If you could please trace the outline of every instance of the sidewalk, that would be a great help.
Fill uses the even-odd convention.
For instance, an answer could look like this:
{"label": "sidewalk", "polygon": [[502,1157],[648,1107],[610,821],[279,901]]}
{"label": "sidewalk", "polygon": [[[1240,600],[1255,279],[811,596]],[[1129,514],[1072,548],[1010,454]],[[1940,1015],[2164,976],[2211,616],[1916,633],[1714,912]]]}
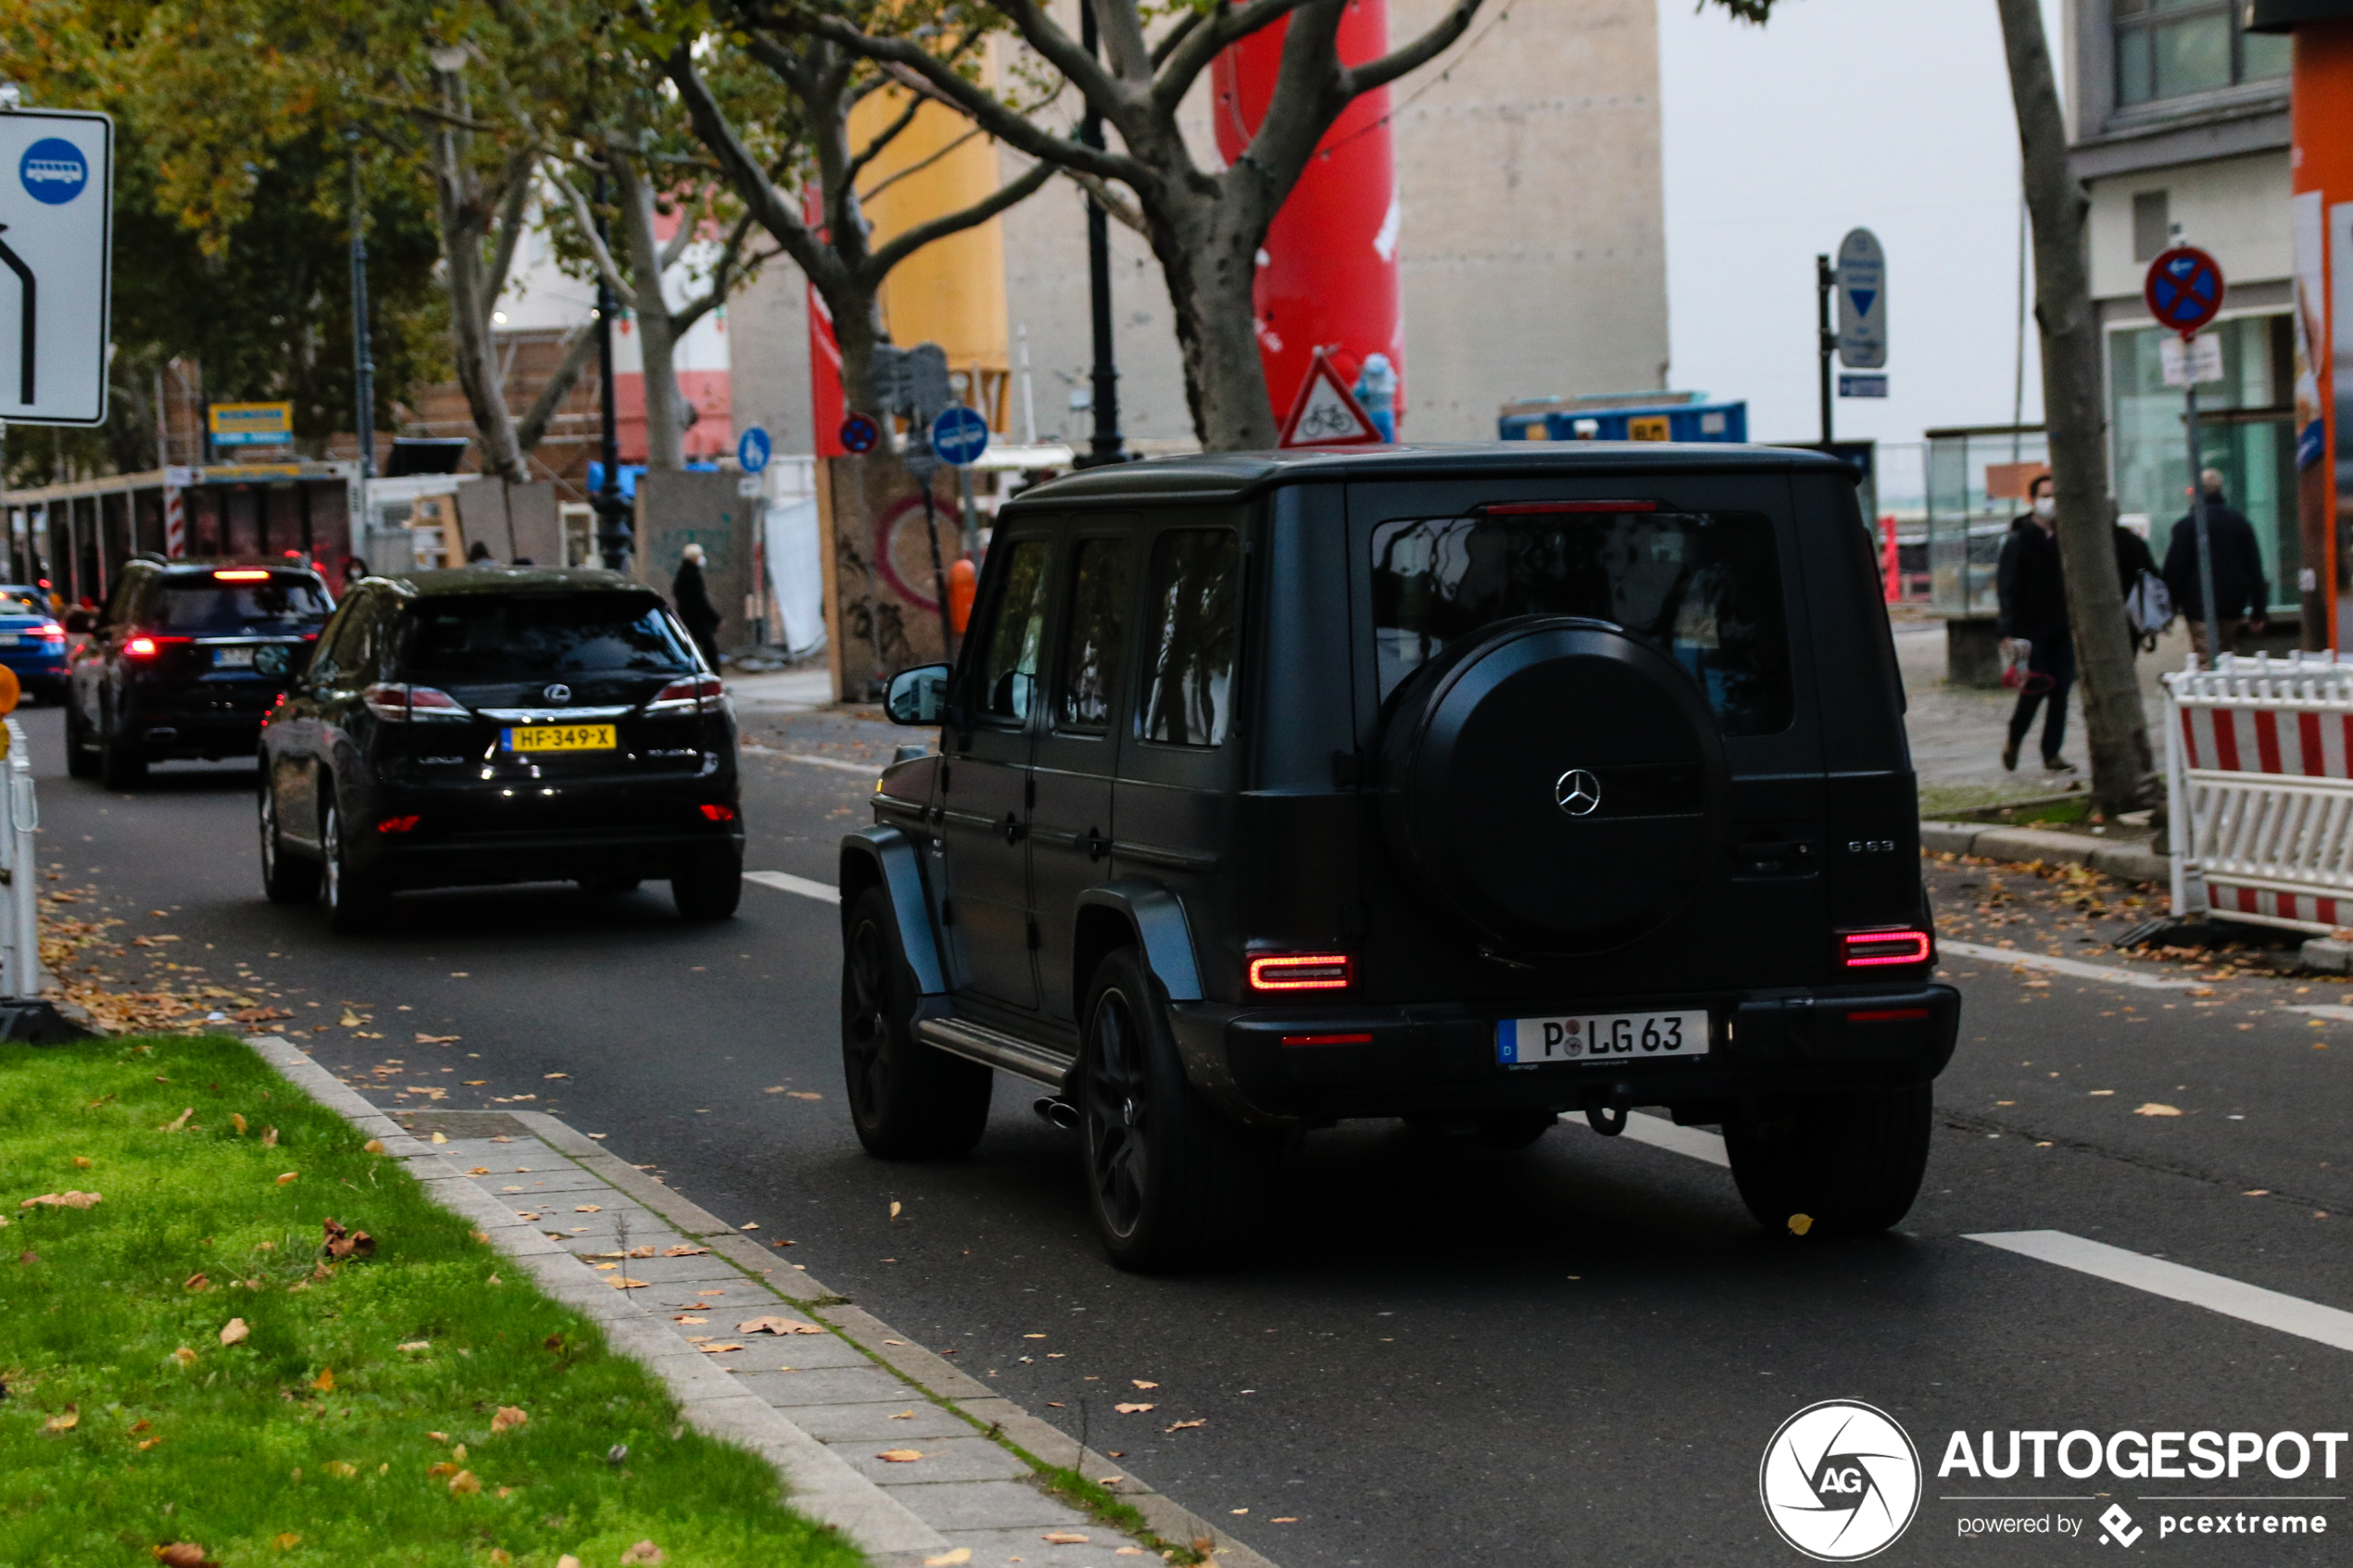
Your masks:
{"label": "sidewalk", "polygon": [[[1008,1563],[1125,1568],[1164,1543],[1207,1553],[1230,1568],[1275,1568],[1265,1558],[892,1329],[773,1251],[613,1156],[556,1118],[535,1112],[418,1110],[387,1117],[282,1036],[254,1035],[245,1042],[290,1081],[371,1137],[555,1298],[596,1321],[614,1351],[637,1359],[667,1385],[689,1424],[769,1459],[800,1512],[842,1530],[881,1568],[990,1568]],[[1135,1512],[1161,1541],[1130,1537],[1051,1495],[1037,1484],[1044,1470],[1073,1471]]]}

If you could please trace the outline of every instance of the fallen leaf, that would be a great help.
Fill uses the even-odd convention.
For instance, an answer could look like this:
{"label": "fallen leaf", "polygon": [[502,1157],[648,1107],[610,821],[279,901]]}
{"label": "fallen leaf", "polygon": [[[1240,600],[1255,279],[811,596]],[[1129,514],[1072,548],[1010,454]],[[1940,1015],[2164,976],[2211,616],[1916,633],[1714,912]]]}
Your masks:
{"label": "fallen leaf", "polygon": [[104,1199],[99,1193],[69,1190],[62,1194],[55,1193],[43,1194],[21,1201],[19,1207],[22,1210],[29,1210],[37,1206],[87,1210]]}
{"label": "fallen leaf", "polygon": [[466,1459],[468,1454],[467,1446],[461,1442],[455,1445],[451,1450],[451,1458],[461,1465]]}
{"label": "fallen leaf", "polygon": [[2249,1189],[2244,1192],[2242,1196],[2254,1197],[2270,1196],[2270,1189]]}
{"label": "fallen leaf", "polygon": [[1139,1413],[1149,1411],[1156,1408],[1153,1403],[1124,1402],[1114,1405],[1115,1411],[1120,1413]]}
{"label": "fallen leaf", "polygon": [[79,1424],[78,1406],[69,1405],[64,1411],[44,1423],[44,1430],[47,1432],[62,1432],[70,1430]]}
{"label": "fallen leaf", "polygon": [[1053,1531],[1042,1534],[1040,1539],[1050,1544],[1087,1544],[1090,1538],[1085,1535],[1065,1531]]}
{"label": "fallen leaf", "polygon": [[93,1160],[85,1156],[76,1156],[71,1159],[74,1167],[83,1169],[91,1168],[94,1164]]}
{"label": "fallen leaf", "polygon": [[737,1342],[702,1344],[697,1348],[704,1354],[715,1354],[741,1350],[744,1347]]}
{"label": "fallen leaf", "polygon": [[559,1557],[555,1568],[583,1568],[580,1559],[572,1554],[566,1553]]}
{"label": "fallen leaf", "polygon": [[349,1462],[343,1461],[331,1461],[321,1466],[327,1474],[342,1478],[354,1478],[358,1474],[357,1467]]}
{"label": "fallen leaf", "polygon": [[428,1466],[426,1472],[429,1478],[436,1478],[456,1474],[461,1466],[450,1461],[441,1461]]}
{"label": "fallen leaf", "polygon": [[626,1568],[638,1568],[642,1565],[659,1565],[666,1560],[665,1555],[658,1546],[649,1539],[643,1539],[624,1550],[619,1561]]}
{"label": "fallen leaf", "polygon": [[1126,1477],[1119,1475],[1097,1477],[1097,1484],[1108,1487],[1117,1485],[1124,1481]]}
{"label": "fallen leaf", "polygon": [[2133,1113],[2137,1115],[2155,1117],[2176,1117],[2183,1114],[2179,1109],[2172,1106],[2156,1102],[2149,1102],[2137,1107]]}
{"label": "fallen leaf", "polygon": [[482,1488],[480,1480],[470,1471],[462,1469],[448,1478],[447,1488],[453,1496],[466,1496],[478,1495]]}
{"label": "fallen leaf", "polygon": [[601,1206],[591,1204],[575,1206],[573,1211],[580,1213],[593,1213],[601,1211]]}
{"label": "fallen leaf", "polygon": [[297,1180],[299,1173],[296,1172],[288,1172],[277,1176],[275,1185],[284,1185]]}
{"label": "fallen leaf", "polygon": [[571,1075],[564,1073],[551,1073],[543,1074],[543,1079],[551,1080],[568,1079]]}
{"label": "fallen leaf", "polygon": [[605,1283],[613,1287],[620,1289],[640,1288],[647,1287],[650,1282],[626,1277],[625,1276],[609,1280]]}
{"label": "fallen leaf", "polygon": [[970,1563],[973,1554],[971,1548],[956,1548],[924,1559],[925,1568],[960,1568],[963,1564]]}
{"label": "fallen leaf", "polygon": [[209,1288],[209,1282],[207,1275],[200,1272],[188,1277],[183,1283],[183,1288],[193,1292],[202,1292]]}
{"label": "fallen leaf", "polygon": [[211,1568],[203,1548],[197,1544],[183,1542],[174,1542],[151,1548],[153,1556],[167,1568]]}
{"label": "fallen leaf", "polygon": [[739,1323],[736,1331],[742,1334],[802,1335],[822,1334],[825,1332],[822,1327],[774,1315],[763,1315]]}
{"label": "fallen leaf", "polygon": [[1115,1549],[1114,1555],[1122,1555],[1145,1556],[1150,1555],[1145,1549],[1133,1546],[1123,1546]]}
{"label": "fallen leaf", "polygon": [[814,1101],[822,1099],[823,1096],[817,1092],[806,1091],[787,1091],[788,1097],[806,1100]]}
{"label": "fallen leaf", "polygon": [[363,1151],[370,1154],[382,1155],[384,1151],[384,1146],[381,1140],[371,1138],[363,1145]]}
{"label": "fallen leaf", "polygon": [[1809,1215],[1802,1213],[1792,1214],[1787,1223],[1789,1231],[1793,1235],[1803,1236],[1809,1233],[1814,1223],[1813,1218]]}
{"label": "fallen leaf", "polygon": [[491,1424],[492,1435],[498,1435],[523,1425],[530,1418],[524,1410],[515,1407],[500,1407],[495,1411]]}
{"label": "fallen leaf", "polygon": [[628,1249],[624,1256],[630,1259],[649,1259],[656,1256],[656,1248],[649,1246]]}
{"label": "fallen leaf", "polygon": [[183,1346],[177,1348],[171,1353],[172,1358],[183,1367],[194,1365],[197,1359],[196,1353],[191,1348]]}
{"label": "fallen leaf", "polygon": [[302,1537],[297,1534],[286,1531],[272,1538],[272,1547],[281,1552],[288,1550],[300,1544]]}
{"label": "fallen leaf", "polygon": [[875,1456],[887,1461],[896,1463],[912,1462],[921,1460],[924,1456],[921,1451],[911,1449],[886,1449]]}
{"label": "fallen leaf", "polygon": [[445,1134],[437,1131],[431,1135],[431,1142],[435,1145],[443,1145],[449,1142]]}
{"label": "fallen leaf", "polygon": [[1206,1424],[1206,1418],[1198,1418],[1190,1420],[1179,1421],[1164,1429],[1166,1434],[1179,1430],[1201,1427]]}
{"label": "fallen leaf", "polygon": [[1278,1524],[1291,1524],[1299,1522],[1297,1516],[1278,1516],[1272,1518],[1269,1522]]}
{"label": "fallen leaf", "polygon": [[321,1392],[332,1392],[336,1386],[332,1367],[327,1367],[309,1384],[313,1388]]}
{"label": "fallen leaf", "polygon": [[673,1315],[673,1322],[687,1324],[707,1324],[710,1320],[704,1317],[688,1314]]}
{"label": "fallen leaf", "polygon": [[761,1228],[757,1223],[747,1223],[738,1228],[744,1231],[753,1231]]}
{"label": "fallen leaf", "polygon": [[461,1037],[458,1035],[434,1035],[418,1032],[415,1035],[415,1043],[435,1044],[458,1043]]}
{"label": "fallen leaf", "polygon": [[373,1256],[376,1245],[373,1237],[365,1231],[349,1231],[332,1217],[322,1221],[323,1248],[330,1260],[338,1261],[352,1258],[366,1259]]}
{"label": "fallen leaf", "polygon": [[232,1112],[230,1120],[238,1136],[243,1136],[247,1129],[247,1123],[241,1113]]}
{"label": "fallen leaf", "polygon": [[224,1347],[232,1346],[245,1341],[249,1336],[250,1330],[245,1319],[237,1317],[230,1320],[218,1333],[219,1342]]}
{"label": "fallen leaf", "polygon": [[682,1257],[706,1255],[710,1248],[686,1245],[675,1245],[663,1249],[661,1253],[662,1257]]}
{"label": "fallen leaf", "polygon": [[912,1408],[888,1417],[891,1420],[912,1419],[914,1414]]}
{"label": "fallen leaf", "polygon": [[900,1214],[902,1210],[902,1205],[899,1200],[894,1200],[889,1203],[888,1217],[892,1220],[896,1220]]}
{"label": "fallen leaf", "polygon": [[159,1130],[171,1131],[183,1130],[193,1114],[193,1105],[184,1109],[171,1123],[162,1125]]}
{"label": "fallen leaf", "polygon": [[429,1351],[432,1345],[427,1341],[402,1342],[396,1347],[399,1351],[412,1353]]}
{"label": "fallen leaf", "polygon": [[1160,1386],[1156,1382],[1139,1379],[1131,1379],[1132,1386],[1140,1390],[1148,1390]]}
{"label": "fallen leaf", "polygon": [[[503,1549],[494,1548],[488,1556],[487,1562],[495,1568],[502,1568],[512,1563],[513,1560],[511,1554]],[[506,1488],[501,1488],[501,1496],[505,1495]]]}
{"label": "fallen leaf", "polygon": [[337,1026],[355,1029],[367,1021],[346,1009],[337,1022]]}
{"label": "fallen leaf", "polygon": [[268,1148],[276,1146],[278,1141],[278,1130],[273,1126],[265,1128],[261,1140],[262,1147]]}

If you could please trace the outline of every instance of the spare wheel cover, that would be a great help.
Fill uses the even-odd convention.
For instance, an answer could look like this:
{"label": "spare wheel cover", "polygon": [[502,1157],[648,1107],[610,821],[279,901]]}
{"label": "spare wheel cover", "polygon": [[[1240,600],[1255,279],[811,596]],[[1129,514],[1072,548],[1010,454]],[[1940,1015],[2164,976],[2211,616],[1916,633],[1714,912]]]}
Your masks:
{"label": "spare wheel cover", "polygon": [[1510,947],[1542,952],[1593,951],[1618,946],[1655,929],[1680,909],[1722,860],[1728,840],[1728,771],[1717,721],[1692,676],[1658,650],[1605,622],[1562,617],[1530,617],[1497,625],[1423,670],[1389,724],[1382,754],[1382,822],[1389,844],[1414,879],[1470,927]]}

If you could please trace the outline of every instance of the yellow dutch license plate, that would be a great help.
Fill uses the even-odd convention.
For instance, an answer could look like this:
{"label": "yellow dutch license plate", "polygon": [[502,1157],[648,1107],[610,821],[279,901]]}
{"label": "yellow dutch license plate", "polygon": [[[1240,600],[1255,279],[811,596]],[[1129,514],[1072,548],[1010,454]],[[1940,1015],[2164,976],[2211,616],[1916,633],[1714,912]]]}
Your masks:
{"label": "yellow dutch license plate", "polygon": [[510,752],[586,751],[616,749],[616,727],[611,724],[581,724],[577,725],[547,725],[507,728],[502,734],[502,747]]}

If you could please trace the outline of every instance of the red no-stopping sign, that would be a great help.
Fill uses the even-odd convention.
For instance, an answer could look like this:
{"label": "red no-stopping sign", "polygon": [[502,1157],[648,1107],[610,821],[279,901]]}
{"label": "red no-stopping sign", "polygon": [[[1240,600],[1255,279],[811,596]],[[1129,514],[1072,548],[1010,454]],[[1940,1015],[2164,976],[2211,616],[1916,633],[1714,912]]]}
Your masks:
{"label": "red no-stopping sign", "polygon": [[2207,253],[2193,246],[2176,246],[2162,253],[2151,263],[2145,284],[2145,302],[2158,323],[2185,336],[2199,331],[2213,320],[2221,307],[2226,285],[2219,264]]}

